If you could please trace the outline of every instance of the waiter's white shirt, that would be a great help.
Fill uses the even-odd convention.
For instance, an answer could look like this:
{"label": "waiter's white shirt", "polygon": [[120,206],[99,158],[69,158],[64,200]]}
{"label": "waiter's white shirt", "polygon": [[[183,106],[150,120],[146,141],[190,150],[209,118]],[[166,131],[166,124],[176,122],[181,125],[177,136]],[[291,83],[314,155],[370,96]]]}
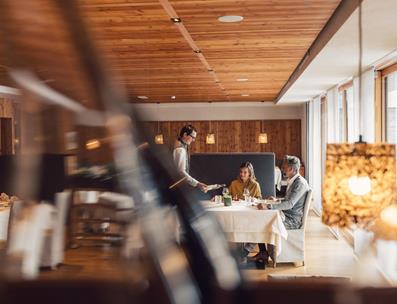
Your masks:
{"label": "waiter's white shirt", "polygon": [[276,166],[275,169],[275,183],[277,190],[281,190],[282,174],[282,173],[279,167]]}
{"label": "waiter's white shirt", "polygon": [[177,166],[178,172],[182,173],[186,178],[186,180],[191,186],[196,187],[198,183],[198,181],[188,174],[186,166],[187,161],[187,157],[188,157],[186,149],[183,147],[178,147],[174,149],[173,154],[174,161],[176,166]]}

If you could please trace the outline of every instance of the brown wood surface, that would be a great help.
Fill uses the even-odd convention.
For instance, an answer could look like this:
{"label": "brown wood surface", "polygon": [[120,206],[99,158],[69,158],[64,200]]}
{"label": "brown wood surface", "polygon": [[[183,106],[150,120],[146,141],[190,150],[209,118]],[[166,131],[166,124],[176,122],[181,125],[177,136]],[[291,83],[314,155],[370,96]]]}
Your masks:
{"label": "brown wood surface", "polygon": [[392,73],[397,71],[397,63],[395,63],[381,70],[381,76],[383,77],[388,75]]}
{"label": "brown wood surface", "polygon": [[[11,122],[6,123],[4,119],[4,126],[2,121],[1,128],[1,137],[2,147],[1,154],[10,154],[14,153],[15,149],[15,143],[14,139],[16,138],[15,136],[18,132],[18,125],[16,124],[18,121],[17,104],[10,99],[2,98],[0,96],[0,118],[4,118],[11,119]],[[7,145],[3,147],[3,140],[5,145],[7,141]]]}
{"label": "brown wood surface", "polygon": [[[282,1],[260,0],[234,1],[210,0],[205,1],[175,0],[169,1],[185,27],[226,90],[222,90],[169,18],[159,1],[80,0],[83,11],[104,54],[112,64],[112,70],[119,80],[126,83],[134,101],[140,101],[135,97],[139,95],[149,96],[148,102],[171,102],[170,96],[176,95],[175,101],[225,101],[225,94],[233,101],[243,101],[248,99],[253,101],[274,100],[276,96],[338,5],[341,0],[323,1],[306,1],[296,0]],[[245,19],[239,23],[221,23],[216,19],[223,15],[242,15]],[[236,78],[249,78],[249,82],[237,82]],[[247,97],[240,96],[245,93],[251,95]]]}
{"label": "brown wood surface", "polygon": [[[170,102],[172,94],[176,96],[175,101],[225,101],[225,96],[232,101],[273,101],[338,5],[341,0],[313,0],[309,1],[295,0],[282,1],[264,0],[229,1],[219,0],[196,1],[186,0],[173,0],[169,1],[219,80],[220,86],[171,21],[159,1],[111,0],[78,0],[80,6],[98,46],[102,51],[106,63],[110,63],[110,71],[117,82],[125,84],[133,101],[139,101],[136,96],[143,95],[150,97],[146,102]],[[79,69],[82,64],[71,46],[71,38],[66,30],[55,1],[41,0],[37,1],[7,1],[7,11],[4,16],[3,25],[7,32],[7,38],[17,48],[10,50],[16,59],[32,68],[39,78],[60,91],[89,106],[95,105],[95,99],[92,95],[90,83]],[[216,19],[223,15],[242,15],[245,19],[239,23],[221,23]],[[9,84],[5,77],[6,67],[13,64],[2,59],[0,63],[0,84]],[[237,78],[249,78],[248,82],[238,82]],[[14,21],[24,25],[18,27]],[[241,94],[250,94],[246,98]],[[4,53],[0,48],[0,55]]]}
{"label": "brown wood surface", "polygon": [[13,127],[12,122],[13,124],[12,118],[6,118],[2,117],[1,119],[0,117],[0,154],[3,155],[8,155],[13,153]]}
{"label": "brown wood surface", "polygon": [[[301,157],[301,120],[249,120],[247,121],[211,121],[211,131],[216,135],[216,142],[213,146],[205,143],[206,134],[209,132],[209,121],[185,121],[145,122],[147,128],[154,134],[158,134],[158,124],[160,132],[164,135],[165,144],[172,147],[179,132],[182,126],[188,123],[193,124],[198,131],[197,141],[191,145],[191,153],[204,153],[213,152],[217,153],[224,152],[275,152],[277,160],[282,158],[287,154],[294,155]],[[258,135],[262,132],[267,133],[268,137],[268,144],[258,144]]]}

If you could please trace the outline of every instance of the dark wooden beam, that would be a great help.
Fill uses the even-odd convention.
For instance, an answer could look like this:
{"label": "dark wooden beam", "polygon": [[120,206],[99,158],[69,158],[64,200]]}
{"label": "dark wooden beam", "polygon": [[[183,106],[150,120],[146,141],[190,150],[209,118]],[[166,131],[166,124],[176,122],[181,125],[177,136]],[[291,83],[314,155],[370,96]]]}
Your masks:
{"label": "dark wooden beam", "polygon": [[298,79],[314,59],[326,45],[341,27],[357,8],[363,0],[343,0],[339,5],[324,27],[318,35],[294,71],[291,75],[286,83],[280,91],[275,101],[276,105],[284,95],[290,88]]}

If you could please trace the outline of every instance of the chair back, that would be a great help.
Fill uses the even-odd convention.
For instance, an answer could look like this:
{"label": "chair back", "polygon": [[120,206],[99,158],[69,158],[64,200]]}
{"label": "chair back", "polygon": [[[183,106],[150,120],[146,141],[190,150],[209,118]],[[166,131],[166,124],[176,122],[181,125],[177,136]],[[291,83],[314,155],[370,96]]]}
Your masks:
{"label": "chair back", "polygon": [[304,211],[302,222],[302,226],[301,229],[305,230],[306,224],[311,203],[312,199],[312,189],[309,189],[307,192],[305,200]]}

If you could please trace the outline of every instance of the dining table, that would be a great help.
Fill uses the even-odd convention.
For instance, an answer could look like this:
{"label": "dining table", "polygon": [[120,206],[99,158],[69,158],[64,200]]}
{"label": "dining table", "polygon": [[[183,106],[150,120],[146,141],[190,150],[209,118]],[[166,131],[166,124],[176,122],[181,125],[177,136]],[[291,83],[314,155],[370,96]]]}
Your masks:
{"label": "dining table", "polygon": [[212,201],[201,201],[202,204],[206,211],[215,216],[224,231],[226,238],[229,242],[246,243],[265,243],[274,245],[276,248],[273,262],[282,250],[282,239],[287,239],[288,235],[287,231],[283,223],[281,215],[279,210],[259,210],[254,203],[242,201],[233,201],[231,206],[226,206],[222,203],[216,203]]}

